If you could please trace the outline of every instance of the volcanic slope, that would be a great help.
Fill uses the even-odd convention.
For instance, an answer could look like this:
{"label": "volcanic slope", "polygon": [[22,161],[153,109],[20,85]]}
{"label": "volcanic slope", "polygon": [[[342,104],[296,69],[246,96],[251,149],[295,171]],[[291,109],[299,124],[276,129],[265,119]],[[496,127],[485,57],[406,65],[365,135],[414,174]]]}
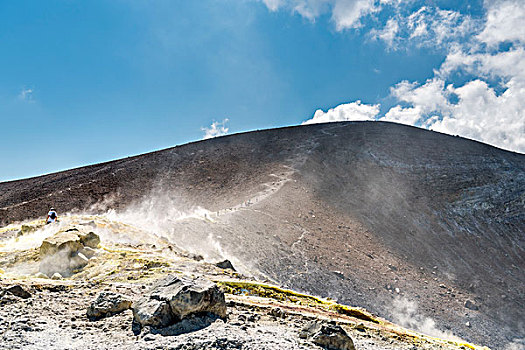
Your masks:
{"label": "volcanic slope", "polygon": [[188,250],[203,253],[209,260],[225,256],[246,270],[287,287],[363,307],[387,319],[427,332],[449,331],[469,341],[502,348],[509,342],[524,337],[525,291],[525,155],[505,151],[477,142],[398,124],[374,122],[346,122],[284,128],[233,135],[189,144],[138,156],[33,178],[0,184],[0,219],[2,225],[26,219],[40,217],[52,204],[61,212],[103,212],[156,232]]}

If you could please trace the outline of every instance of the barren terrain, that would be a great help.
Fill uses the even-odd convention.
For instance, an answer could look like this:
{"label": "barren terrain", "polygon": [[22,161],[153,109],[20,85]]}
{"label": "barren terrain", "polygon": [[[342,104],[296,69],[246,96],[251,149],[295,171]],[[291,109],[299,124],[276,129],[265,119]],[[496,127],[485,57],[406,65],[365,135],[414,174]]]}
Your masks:
{"label": "barren terrain", "polygon": [[187,251],[204,256],[207,262],[227,258],[244,274],[302,292],[333,299],[340,303],[364,307],[379,317],[438,335],[453,334],[468,341],[499,348],[525,337],[523,314],[525,309],[525,156],[461,138],[390,123],[351,122],[314,125],[245,133],[193,143],[147,154],[43,176],[0,184],[0,224],[7,225],[44,216],[50,206],[56,207],[59,213],[98,214],[152,232]]}

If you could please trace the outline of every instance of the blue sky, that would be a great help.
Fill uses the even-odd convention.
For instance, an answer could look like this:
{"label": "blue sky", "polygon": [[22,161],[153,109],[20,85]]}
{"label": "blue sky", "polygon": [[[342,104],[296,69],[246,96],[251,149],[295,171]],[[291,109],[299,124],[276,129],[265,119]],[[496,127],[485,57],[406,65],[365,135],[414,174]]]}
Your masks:
{"label": "blue sky", "polygon": [[299,0],[101,1],[19,1],[0,1],[0,121],[4,128],[0,140],[0,181],[23,178],[146,152],[221,134],[314,122],[345,120],[389,120],[460,135],[516,151],[525,152],[525,55],[524,4],[517,0],[456,2],[449,1],[420,2],[413,0]]}

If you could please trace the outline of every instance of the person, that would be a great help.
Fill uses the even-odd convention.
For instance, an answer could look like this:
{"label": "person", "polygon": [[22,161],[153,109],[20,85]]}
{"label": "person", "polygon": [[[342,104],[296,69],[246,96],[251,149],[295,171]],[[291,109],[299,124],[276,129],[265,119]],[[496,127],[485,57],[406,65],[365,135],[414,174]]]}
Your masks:
{"label": "person", "polygon": [[54,208],[51,208],[48,213],[47,216],[46,220],[46,224],[48,224],[56,222],[58,218],[56,211]]}

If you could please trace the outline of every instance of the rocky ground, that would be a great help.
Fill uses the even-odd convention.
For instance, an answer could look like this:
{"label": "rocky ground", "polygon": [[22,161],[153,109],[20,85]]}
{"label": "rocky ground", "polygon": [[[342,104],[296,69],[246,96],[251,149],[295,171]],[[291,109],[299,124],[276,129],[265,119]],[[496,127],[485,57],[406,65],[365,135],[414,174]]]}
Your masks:
{"label": "rocky ground", "polygon": [[[362,309],[341,305],[329,300],[289,291],[235,271],[226,264],[221,264],[222,268],[198,255],[184,251],[168,241],[137,228],[97,216],[71,216],[62,218],[62,223],[44,226],[37,222],[28,223],[22,231],[20,225],[13,225],[3,229],[0,235],[0,288],[4,291],[0,300],[0,349],[211,349],[323,349],[308,331],[312,325],[329,329],[339,329],[352,339],[355,349],[473,349],[477,347],[461,341],[450,341],[429,337],[393,324]],[[134,315],[128,304],[122,307],[123,311],[100,319],[88,317],[87,311],[101,293],[111,293],[138,305],[140,300],[154,289],[154,285],[167,276],[184,276],[189,279],[204,278],[217,284],[226,295],[226,318],[208,316],[194,330],[183,326],[179,331],[144,329],[139,334],[133,326]],[[42,261],[49,261],[50,257],[60,258],[57,252],[70,246],[74,237],[57,244],[57,249],[53,254],[42,255],[42,242],[57,241],[57,231],[93,232],[102,239],[95,247],[86,264],[71,271],[69,277],[60,277],[53,270],[53,279],[42,274]],[[340,343],[339,349],[351,349],[347,343]],[[69,269],[58,262],[56,268]]]}

